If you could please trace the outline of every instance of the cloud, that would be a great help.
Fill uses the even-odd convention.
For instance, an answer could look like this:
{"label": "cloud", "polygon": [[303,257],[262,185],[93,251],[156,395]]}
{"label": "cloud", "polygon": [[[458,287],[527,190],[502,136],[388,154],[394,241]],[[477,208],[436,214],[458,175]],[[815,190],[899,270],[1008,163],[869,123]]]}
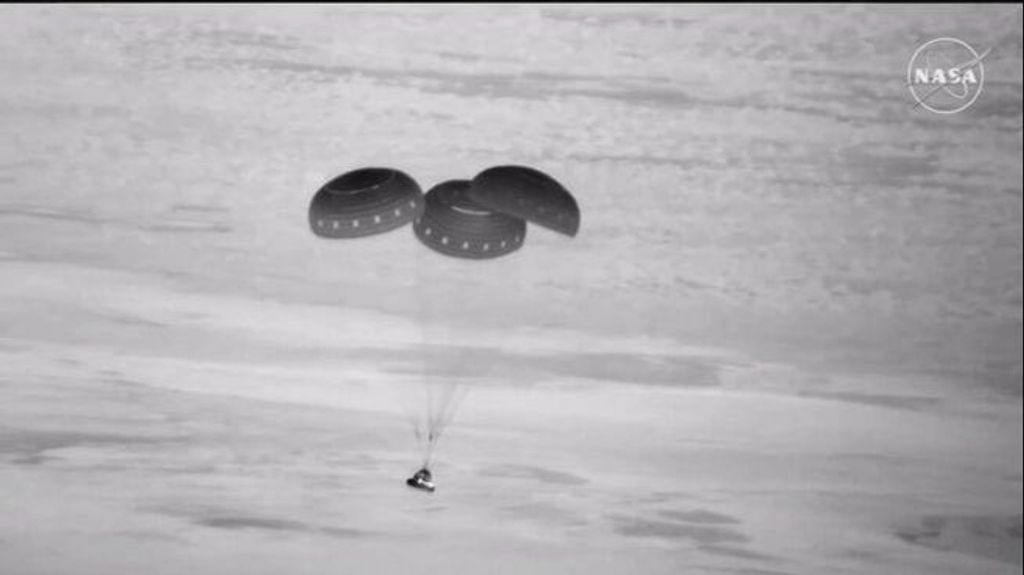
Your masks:
{"label": "cloud", "polygon": [[482,476],[533,480],[543,483],[555,485],[583,485],[588,483],[588,479],[572,474],[534,466],[508,464],[488,467],[479,472]]}
{"label": "cloud", "polygon": [[739,520],[733,517],[704,510],[683,511],[679,510],[662,510],[658,514],[665,518],[687,523],[710,524],[740,524]]}
{"label": "cloud", "polygon": [[689,540],[698,544],[743,543],[748,542],[749,538],[738,531],[731,529],[719,527],[709,527],[646,519],[639,517],[630,517],[614,515],[609,517],[615,525],[616,532],[623,536],[632,537]]}

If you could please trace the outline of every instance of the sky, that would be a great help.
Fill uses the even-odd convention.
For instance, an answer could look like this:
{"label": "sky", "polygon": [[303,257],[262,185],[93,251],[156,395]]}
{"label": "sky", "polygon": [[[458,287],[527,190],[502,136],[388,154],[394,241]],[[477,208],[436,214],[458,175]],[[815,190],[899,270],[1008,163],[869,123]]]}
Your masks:
{"label": "sky", "polygon": [[[533,550],[538,572],[620,567],[661,573],[692,565],[682,551],[700,547],[709,573],[763,560],[760,572],[801,573],[839,565],[853,574],[886,565],[904,572],[998,572],[1020,564],[1022,182],[1021,17],[1017,6],[539,5],[94,5],[13,5],[0,11],[0,349],[3,355],[0,485],[34,502],[0,525],[0,559],[23,572],[101,572],[147,564],[141,555],[114,566],[97,551],[125,543],[93,522],[107,513],[149,543],[168,568],[218,572],[237,537],[292,534],[266,551],[280,560],[311,553],[310,573],[330,562],[316,541],[335,538],[366,567],[398,572],[405,564],[386,561],[401,531],[433,512],[445,534],[480,532],[464,570]],[[424,188],[502,164],[530,165],[557,178],[581,204],[581,233],[570,239],[533,225],[515,255],[484,262],[449,259],[420,246],[410,228],[348,242],[319,239],[308,230],[307,205],[321,184],[364,165],[400,168]],[[391,488],[366,484],[411,462],[396,391],[415,386],[430,348],[448,355],[440,376],[478,384],[455,422],[446,456],[455,500],[410,511],[380,510]],[[917,107],[904,78],[915,49],[935,37],[957,37],[985,55],[983,93],[967,110],[945,116]],[[311,519],[326,486],[339,490],[365,528],[347,524],[338,508]],[[799,517],[829,534],[849,527],[852,543],[818,554]],[[161,546],[175,521],[188,523],[194,564]],[[1011,536],[993,550],[963,534],[1006,527]],[[421,543],[410,559],[458,570],[431,554],[451,543]],[[116,466],[157,482],[146,487],[127,478],[104,484]],[[490,501],[481,483],[508,483],[510,500]],[[812,503],[785,489],[787,480],[825,494]],[[914,542],[933,537],[932,547],[970,548],[951,559]],[[246,513],[215,503],[234,488]],[[592,475],[630,461],[637,475]],[[801,510],[789,518],[772,511],[782,500]],[[60,481],[66,473],[92,478],[77,488]],[[734,484],[747,467],[759,488]],[[330,433],[339,433],[340,455],[329,455]],[[87,498],[92,480],[109,499]],[[51,531],[55,516],[72,528]]]}

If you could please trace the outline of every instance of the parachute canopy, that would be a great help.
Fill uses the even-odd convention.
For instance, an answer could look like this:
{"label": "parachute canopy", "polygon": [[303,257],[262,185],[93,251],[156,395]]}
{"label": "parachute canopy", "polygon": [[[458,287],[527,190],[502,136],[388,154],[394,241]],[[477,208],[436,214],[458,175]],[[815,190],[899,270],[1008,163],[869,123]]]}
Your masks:
{"label": "parachute canopy", "polygon": [[449,256],[470,259],[492,259],[517,251],[525,241],[527,221],[571,237],[577,235],[580,224],[580,211],[576,200],[568,190],[553,178],[536,169],[522,166],[507,165],[488,168],[469,180],[449,180],[436,185],[425,196],[416,181],[403,172],[391,168],[367,167],[347,172],[330,180],[315,193],[309,206],[309,225],[315,235],[327,238],[356,238],[386,233],[412,222],[417,239],[431,249]]}
{"label": "parachute canopy", "polygon": [[384,233],[398,228],[418,219],[423,214],[424,204],[420,187],[409,175],[395,169],[370,167],[347,172],[331,180],[317,191],[312,199],[309,210],[309,224],[314,234],[327,238],[356,238]]}
{"label": "parachute canopy", "polygon": [[572,237],[577,234],[580,224],[580,210],[572,194],[553,178],[535,169],[521,166],[496,166],[484,170],[473,179],[467,194],[472,201],[487,209],[526,220],[554,231]]}
{"label": "parachute canopy", "polygon": [[422,243],[433,250],[449,256],[471,259],[483,259],[496,258],[514,252],[522,246],[526,233],[526,222],[519,218],[487,209],[470,199],[467,194],[471,186],[468,180],[450,180],[437,185],[427,192],[425,199],[426,206],[423,215],[414,225],[415,234]]}

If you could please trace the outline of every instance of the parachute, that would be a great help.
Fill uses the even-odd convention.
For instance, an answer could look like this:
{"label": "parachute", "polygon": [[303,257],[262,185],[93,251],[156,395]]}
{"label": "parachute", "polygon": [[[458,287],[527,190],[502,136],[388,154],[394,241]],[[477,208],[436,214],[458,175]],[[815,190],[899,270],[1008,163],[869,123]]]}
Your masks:
{"label": "parachute", "polygon": [[388,168],[375,168],[371,167],[351,171],[334,178],[320,188],[311,200],[309,211],[309,224],[314,234],[326,238],[356,238],[384,233],[401,227],[419,218],[423,212],[424,206],[420,187],[411,177],[400,171]]}
{"label": "parachute", "polygon": [[[471,180],[450,180],[437,184],[425,194],[412,177],[396,169],[373,167],[350,171],[329,181],[314,194],[309,209],[309,226],[316,236],[331,239],[351,239],[390,232],[411,223],[416,239],[433,252],[459,260],[492,260],[516,253],[525,245],[528,222],[570,237],[576,236],[580,225],[580,210],[572,194],[553,178],[537,170],[522,166],[496,166],[483,171]],[[452,318],[442,316],[433,303],[442,298],[463,297],[475,273],[503,273],[495,270],[447,267],[456,274],[456,293],[450,293],[447,286],[435,286],[423,268],[442,263],[426,259],[418,260],[414,271],[421,279],[414,295],[421,303],[419,319],[423,335],[420,352],[419,386],[407,394],[406,409],[422,457],[420,472],[408,481],[411,486],[434,490],[428,469],[441,437],[452,422],[468,390],[467,381],[486,375],[476,366],[481,362],[453,326]]]}
{"label": "parachute", "polygon": [[468,195],[472,184],[467,180],[450,180],[437,185],[425,195],[426,208],[423,215],[414,225],[415,234],[422,243],[431,249],[448,256],[471,259],[484,259],[495,258],[512,253],[522,247],[526,232],[526,222],[517,217],[490,210],[470,199]]}
{"label": "parachute", "polygon": [[497,166],[485,170],[477,175],[473,180],[468,193],[470,199],[487,209],[523,219],[556,232],[572,237],[577,234],[580,224],[580,214],[578,205],[572,194],[550,176],[532,168],[520,166]]}

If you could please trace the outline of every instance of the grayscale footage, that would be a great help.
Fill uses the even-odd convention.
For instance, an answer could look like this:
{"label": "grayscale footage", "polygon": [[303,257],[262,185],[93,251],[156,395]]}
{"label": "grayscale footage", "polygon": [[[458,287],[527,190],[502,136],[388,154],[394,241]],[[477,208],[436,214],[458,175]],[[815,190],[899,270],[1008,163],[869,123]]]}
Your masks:
{"label": "grayscale footage", "polygon": [[1018,575],[1022,568],[1022,27],[1020,4],[651,4],[113,4],[8,4],[0,7],[0,575]]}

